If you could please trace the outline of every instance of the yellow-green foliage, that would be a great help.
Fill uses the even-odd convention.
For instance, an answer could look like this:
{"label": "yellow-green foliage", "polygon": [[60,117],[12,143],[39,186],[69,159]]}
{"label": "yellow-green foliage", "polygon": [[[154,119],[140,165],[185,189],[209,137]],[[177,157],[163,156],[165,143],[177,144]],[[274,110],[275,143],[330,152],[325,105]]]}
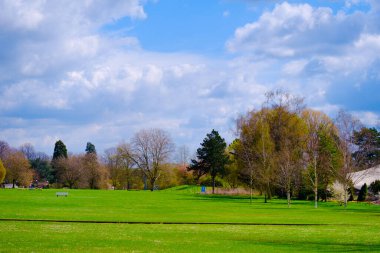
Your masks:
{"label": "yellow-green foliage", "polygon": [[6,170],[0,158],[0,183],[2,183],[4,179],[6,174]]}

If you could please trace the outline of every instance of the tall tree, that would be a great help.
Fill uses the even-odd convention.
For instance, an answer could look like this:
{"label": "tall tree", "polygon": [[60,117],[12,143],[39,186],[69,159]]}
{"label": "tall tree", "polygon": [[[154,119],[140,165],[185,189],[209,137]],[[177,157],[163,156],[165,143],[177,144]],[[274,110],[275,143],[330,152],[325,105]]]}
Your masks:
{"label": "tall tree", "polygon": [[66,158],[68,157],[67,153],[67,149],[65,144],[60,140],[58,140],[55,144],[53,156],[53,160],[56,159],[63,157]]}
{"label": "tall tree", "polygon": [[95,154],[96,156],[96,150],[95,145],[90,142],[87,142],[85,152],[86,150],[86,154]]}
{"label": "tall tree", "polygon": [[[63,169],[63,167],[64,163],[60,160],[65,159],[67,159],[68,158],[66,145],[60,140],[58,140],[55,144],[53,155],[51,163],[52,169],[53,181],[57,182],[58,180],[58,174],[63,174],[59,172],[59,169]],[[59,167],[58,164],[58,160],[59,162]]]}
{"label": "tall tree", "polygon": [[241,117],[238,121],[238,128],[240,144],[237,147],[237,156],[245,169],[243,172],[249,178],[250,192],[250,201],[252,204],[252,192],[254,182],[261,192],[264,192],[264,202],[266,203],[268,198],[271,199],[271,184],[274,182],[276,175],[274,171],[274,158],[273,160],[274,144],[270,134],[270,128],[268,120],[269,109],[263,108],[257,112],[253,111],[248,113],[245,117]]}
{"label": "tall tree", "polygon": [[87,182],[86,186],[90,188],[91,189],[98,189],[105,188],[105,183],[107,175],[106,170],[103,165],[99,163],[97,156],[95,153],[86,153],[82,158],[82,169],[83,169],[82,173],[84,178],[83,179]]}
{"label": "tall tree", "polygon": [[212,181],[212,193],[215,194],[215,179],[217,175],[223,175],[225,167],[228,162],[228,157],[226,153],[226,143],[224,139],[220,136],[218,132],[213,129],[206,137],[200,145],[202,146],[197,149],[197,160],[192,159],[190,166],[187,168],[190,170],[200,170],[205,173],[210,174]]}
{"label": "tall tree", "polygon": [[240,185],[239,178],[241,170],[241,166],[240,166],[238,157],[237,156],[237,150],[239,149],[240,141],[239,139],[235,139],[227,148],[227,154],[229,158],[229,164],[226,165],[225,170],[225,179],[231,188],[236,188]]}
{"label": "tall tree", "polygon": [[317,168],[319,168],[318,173],[318,180],[320,187],[319,187],[322,193],[321,197],[326,201],[329,193],[328,187],[332,185],[337,178],[338,172],[342,165],[342,156],[339,147],[339,139],[338,134],[335,127],[329,131],[319,131],[319,143]]}
{"label": "tall tree", "polygon": [[6,170],[3,164],[1,158],[0,161],[0,184],[2,183],[6,175]]}
{"label": "tall tree", "polygon": [[351,186],[353,182],[353,172],[356,172],[358,170],[358,166],[352,158],[352,154],[355,149],[354,136],[354,132],[359,130],[361,124],[359,120],[355,118],[350,114],[342,110],[338,114],[336,121],[336,125],[339,131],[339,150],[341,154],[342,158],[342,163],[341,167],[338,171],[338,179],[342,186],[343,194],[344,206],[347,207],[348,195],[348,191]]}
{"label": "tall tree", "polygon": [[135,165],[133,160],[129,155],[131,152],[131,148],[129,144],[124,142],[118,145],[116,151],[116,167],[123,179],[124,183],[123,182],[124,188],[125,188],[129,190],[131,188],[132,180],[132,174],[133,166]]}
{"label": "tall tree", "polygon": [[280,90],[276,90],[266,94],[267,99],[266,106],[270,111],[268,119],[270,136],[274,144],[274,152],[273,159],[275,163],[275,169],[277,176],[276,182],[286,193],[288,202],[288,206],[290,206],[290,198],[291,192],[299,182],[300,174],[300,165],[303,148],[305,132],[305,128],[299,116],[305,106],[303,102],[303,98]]}
{"label": "tall tree", "polygon": [[[325,147],[321,145],[326,144],[329,138],[331,141],[332,136],[337,134],[333,123],[331,119],[325,114],[321,112],[308,109],[302,112],[302,117],[307,127],[306,152],[306,161],[308,165],[307,175],[308,175],[314,194],[315,208],[319,207],[318,206],[318,199],[319,179],[324,170],[324,174],[327,175],[327,170],[330,170],[332,164],[325,164],[329,161],[332,162],[332,160],[327,158],[328,152],[324,153],[321,151],[326,151]],[[321,157],[323,153],[325,157]],[[323,139],[326,142],[322,142]],[[321,161],[325,161],[322,163]]]}
{"label": "tall tree", "polygon": [[144,175],[149,181],[151,191],[153,191],[155,187],[156,180],[160,177],[161,173],[162,165],[167,161],[174,150],[174,145],[168,133],[163,130],[159,129],[153,129],[147,130],[143,129],[136,133],[132,139],[131,144],[131,151],[128,156],[131,158],[138,168],[140,168]]}
{"label": "tall tree", "polygon": [[295,188],[301,173],[302,159],[307,130],[306,126],[299,116],[294,112],[289,111],[289,109],[285,107],[277,107],[272,110],[270,121],[272,139],[274,140],[275,148],[275,158],[278,170],[278,182],[281,188],[286,192],[288,207],[290,207],[291,193]]}

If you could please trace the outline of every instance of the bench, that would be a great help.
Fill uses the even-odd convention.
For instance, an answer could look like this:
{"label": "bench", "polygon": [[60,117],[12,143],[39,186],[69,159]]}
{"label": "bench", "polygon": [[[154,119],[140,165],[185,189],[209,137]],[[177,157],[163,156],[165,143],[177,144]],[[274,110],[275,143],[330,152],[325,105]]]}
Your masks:
{"label": "bench", "polygon": [[68,196],[68,192],[56,192],[56,196],[59,197],[59,196],[63,196],[67,197]]}

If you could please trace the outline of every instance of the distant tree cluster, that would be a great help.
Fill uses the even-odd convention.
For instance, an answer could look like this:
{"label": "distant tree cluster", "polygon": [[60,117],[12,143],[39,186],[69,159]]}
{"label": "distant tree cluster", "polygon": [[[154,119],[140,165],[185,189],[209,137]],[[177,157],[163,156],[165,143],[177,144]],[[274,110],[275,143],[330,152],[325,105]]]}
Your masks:
{"label": "distant tree cluster", "polygon": [[52,157],[36,151],[30,143],[23,144],[19,149],[11,148],[5,141],[0,141],[0,181],[14,186],[29,187],[53,187],[58,188],[62,187],[75,188],[104,189],[108,188],[119,189],[160,189],[193,182],[191,174],[187,172],[186,168],[188,156],[188,147],[182,146],[178,151],[181,158],[181,162],[175,163],[171,162],[175,147],[168,133],[160,129],[145,129],[136,133],[129,143],[121,143],[115,147],[107,149],[103,156],[98,156],[95,146],[92,142],[87,142],[84,154],[70,154],[62,140],[58,140],[55,144]]}

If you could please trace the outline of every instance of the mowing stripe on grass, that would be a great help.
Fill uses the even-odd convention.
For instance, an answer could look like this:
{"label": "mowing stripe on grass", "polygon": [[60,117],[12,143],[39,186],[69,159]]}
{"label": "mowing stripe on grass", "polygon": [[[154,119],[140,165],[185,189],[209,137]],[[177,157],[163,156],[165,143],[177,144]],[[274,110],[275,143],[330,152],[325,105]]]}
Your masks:
{"label": "mowing stripe on grass", "polygon": [[[89,223],[98,224],[96,223],[103,224],[145,224],[149,225],[149,224],[153,225],[157,224],[172,225],[232,225],[255,226],[319,226],[338,225],[336,224],[302,224],[280,223],[266,223],[234,222],[163,222],[151,221],[153,222],[145,221],[103,221],[81,220],[62,220],[40,219],[30,219],[4,218],[0,218],[0,221],[26,222],[40,222],[63,223]],[[345,225],[343,224],[337,224],[340,225]]]}

